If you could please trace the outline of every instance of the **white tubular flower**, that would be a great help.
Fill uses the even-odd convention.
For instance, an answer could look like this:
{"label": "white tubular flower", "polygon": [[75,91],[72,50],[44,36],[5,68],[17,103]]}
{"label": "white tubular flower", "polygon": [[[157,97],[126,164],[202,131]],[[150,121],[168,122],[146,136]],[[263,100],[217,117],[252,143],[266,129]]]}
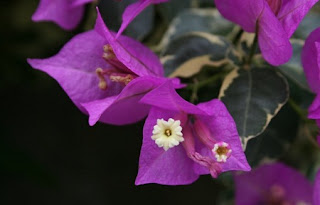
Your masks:
{"label": "white tubular flower", "polygon": [[215,144],[213,149],[212,150],[213,153],[218,163],[219,162],[224,162],[224,164],[231,155],[232,150],[231,149],[228,143],[224,142],[219,142]]}
{"label": "white tubular flower", "polygon": [[152,140],[155,140],[155,142],[158,146],[159,147],[163,147],[163,148],[166,152],[168,149],[173,147],[179,145],[179,143],[184,141],[183,135],[181,131],[182,131],[182,127],[179,125],[181,124],[180,120],[175,120],[171,118],[167,121],[163,119],[159,119],[157,120],[157,124],[155,125],[152,133],[153,135],[151,136]]}

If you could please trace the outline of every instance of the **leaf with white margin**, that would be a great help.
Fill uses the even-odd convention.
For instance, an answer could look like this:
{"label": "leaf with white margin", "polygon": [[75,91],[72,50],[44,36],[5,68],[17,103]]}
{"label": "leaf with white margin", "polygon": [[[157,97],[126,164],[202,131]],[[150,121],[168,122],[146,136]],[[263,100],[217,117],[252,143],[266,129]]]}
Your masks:
{"label": "leaf with white margin", "polygon": [[217,9],[189,9],[182,12],[173,20],[164,36],[161,41],[158,47],[160,48],[164,48],[170,44],[173,39],[176,39],[181,36],[191,32],[202,32],[209,33],[217,35],[222,35],[224,36],[230,32],[231,32],[234,26],[235,25],[223,18]]}
{"label": "leaf with white margin", "polygon": [[289,97],[289,87],[287,81],[280,72],[273,68],[269,67],[264,67],[262,68],[258,68],[244,69],[236,68],[226,76],[220,90],[219,97],[225,104],[236,123],[237,127],[244,149],[245,149],[247,142],[251,139],[261,134],[267,127],[271,120],[279,111],[287,101]]}
{"label": "leaf with white margin", "polygon": [[166,75],[172,77],[180,77],[187,78],[192,76],[200,72],[202,68],[206,66],[219,67],[228,63],[233,64],[233,61],[238,61],[236,52],[233,48],[231,43],[227,41],[224,37],[201,32],[196,32],[192,33],[189,33],[178,38],[172,41],[168,47],[164,51],[164,56],[161,60],[164,65]]}

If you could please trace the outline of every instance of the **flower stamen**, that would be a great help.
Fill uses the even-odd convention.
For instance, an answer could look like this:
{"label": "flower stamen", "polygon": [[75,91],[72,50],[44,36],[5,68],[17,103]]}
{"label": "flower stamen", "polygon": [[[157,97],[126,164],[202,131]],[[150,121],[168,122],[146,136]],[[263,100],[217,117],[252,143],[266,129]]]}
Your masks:
{"label": "flower stamen", "polygon": [[135,77],[134,76],[130,74],[114,73],[112,74],[111,74],[109,78],[110,78],[111,81],[115,82],[119,82],[124,84],[125,85],[129,84]]}
{"label": "flower stamen", "polygon": [[103,48],[104,52],[102,57],[106,60],[109,61],[107,60],[111,60],[115,58],[116,57],[114,53],[113,48],[108,44],[106,45],[104,45]]}
{"label": "flower stamen", "polygon": [[96,71],[96,73],[99,79],[99,83],[98,85],[101,90],[106,90],[108,86],[106,81],[104,77],[105,71],[101,68],[97,68]]}
{"label": "flower stamen", "polygon": [[101,90],[106,90],[108,86],[107,80],[106,80],[105,76],[106,76],[113,82],[121,83],[124,85],[125,85],[129,84],[132,80],[136,78],[137,76],[133,74],[123,73],[120,71],[116,69],[107,69],[97,68],[96,71],[95,71],[99,79],[99,85],[98,85]]}
{"label": "flower stamen", "polygon": [[165,131],[165,135],[168,137],[169,137],[173,134],[172,133],[170,129],[166,129]]}

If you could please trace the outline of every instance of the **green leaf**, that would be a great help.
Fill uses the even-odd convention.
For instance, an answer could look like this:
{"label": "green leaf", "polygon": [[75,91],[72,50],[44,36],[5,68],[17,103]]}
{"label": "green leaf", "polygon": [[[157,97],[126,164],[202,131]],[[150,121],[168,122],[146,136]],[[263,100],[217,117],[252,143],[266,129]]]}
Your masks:
{"label": "green leaf", "polygon": [[289,148],[296,138],[299,125],[299,117],[295,112],[289,105],[285,105],[277,115],[271,122],[267,129],[259,136],[249,141],[247,147],[246,152],[247,160],[251,166],[256,166],[260,164],[265,161],[275,160],[281,157],[286,154]]}
{"label": "green leaf", "polygon": [[178,0],[171,0],[170,3],[159,4],[158,6],[160,13],[162,17],[168,25],[173,19],[174,19],[176,15],[183,11],[183,10],[188,9],[192,7],[192,1],[194,0],[182,0],[184,1]]}
{"label": "green leaf", "polygon": [[180,13],[187,9],[193,8],[208,7],[214,7],[214,4],[212,0],[170,0],[170,3],[168,3],[158,4],[157,7],[159,8],[160,14],[166,23],[168,24]]}
{"label": "green leaf", "polygon": [[267,127],[271,120],[278,112],[287,101],[289,96],[289,89],[287,81],[280,72],[273,68],[252,68],[248,70],[236,68],[231,73],[227,75],[220,90],[219,97],[225,104],[235,121],[240,135],[242,143],[245,148],[248,141],[253,138],[261,134]]}
{"label": "green leaf", "polygon": [[224,19],[216,9],[191,9],[181,12],[172,22],[168,30],[165,34],[160,44],[160,47],[166,47],[172,40],[177,38],[190,32],[202,32],[225,36],[228,33],[232,30],[234,26],[231,22]]}
{"label": "green leaf", "polygon": [[236,60],[236,54],[230,43],[223,37],[209,34],[209,33],[196,32],[187,34],[171,42],[169,46],[164,51],[162,61],[165,67],[166,75],[169,75],[171,77],[177,77],[177,76],[186,78],[192,76],[196,74],[205,66],[209,66],[218,67],[225,64],[232,62],[230,59]]}

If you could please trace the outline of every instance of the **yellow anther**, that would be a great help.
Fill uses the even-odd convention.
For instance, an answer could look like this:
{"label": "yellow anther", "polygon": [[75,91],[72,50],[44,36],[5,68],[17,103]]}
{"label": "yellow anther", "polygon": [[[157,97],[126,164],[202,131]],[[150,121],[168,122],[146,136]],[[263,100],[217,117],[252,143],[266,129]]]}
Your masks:
{"label": "yellow anther", "polygon": [[106,81],[104,77],[104,72],[102,68],[97,68],[96,71],[96,73],[99,79],[99,83],[98,85],[101,90],[106,90],[108,86]]}
{"label": "yellow anther", "polygon": [[166,129],[165,131],[165,135],[169,137],[172,135],[172,131],[170,129]]}
{"label": "yellow anther", "polygon": [[118,82],[122,83],[126,85],[130,83],[134,78],[131,74],[127,74],[126,76],[116,75],[112,75],[110,76],[110,80],[114,82]]}

